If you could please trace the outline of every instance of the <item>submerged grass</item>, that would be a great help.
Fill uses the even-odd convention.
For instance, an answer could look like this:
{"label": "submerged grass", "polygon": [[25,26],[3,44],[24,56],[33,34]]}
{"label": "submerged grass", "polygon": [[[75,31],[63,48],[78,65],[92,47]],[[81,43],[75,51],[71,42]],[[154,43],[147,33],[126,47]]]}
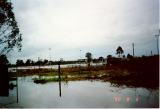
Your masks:
{"label": "submerged grass", "polygon": [[69,74],[71,75],[64,74],[66,75],[62,74],[59,79],[58,75],[50,76],[42,76],[44,77],[39,76],[39,78],[33,78],[33,81],[36,83],[44,83],[51,82],[66,81],[71,81],[84,80],[88,78],[89,76],[90,75],[82,74],[81,75],[75,74]]}
{"label": "submerged grass", "polygon": [[[93,80],[108,81],[114,84],[118,85],[122,85],[140,87],[144,87],[155,88],[159,87],[158,77],[159,77],[158,73],[154,71],[150,70],[143,70],[136,70],[138,69],[132,70],[128,69],[124,69],[117,67],[95,67],[88,69],[86,68],[82,68],[81,70],[77,68],[62,68],[61,71],[60,76],[61,74],[61,81],[69,81],[88,80]],[[28,69],[26,70],[18,70],[16,74],[18,75],[16,76],[21,76],[38,75],[39,77],[40,78],[35,78],[32,80],[36,83],[41,83],[54,82],[58,82],[59,80],[58,75],[58,71],[54,69]],[[10,73],[10,76],[15,76],[15,73]]]}
{"label": "submerged grass", "polygon": [[[116,86],[121,86],[125,85],[129,87],[141,87],[150,88],[155,89],[153,88],[158,88],[158,82],[154,81],[152,81],[152,78],[147,79],[141,76],[139,75],[141,74],[136,75],[138,74],[133,72],[129,72],[126,70],[111,70],[105,71],[101,70],[103,71],[95,71],[79,73],[80,72],[66,73],[61,73],[61,79],[58,78],[58,74],[57,73],[53,75],[43,75],[43,78],[39,77],[40,78],[35,78],[32,80],[36,83],[40,83],[43,84],[49,82],[68,81],[72,81],[89,80],[97,80],[104,81],[104,82],[108,81]],[[48,78],[49,77],[51,78]]]}
{"label": "submerged grass", "polygon": [[64,81],[64,78],[61,77],[60,79],[58,78],[33,78],[33,81],[36,83],[42,83],[53,82]]}

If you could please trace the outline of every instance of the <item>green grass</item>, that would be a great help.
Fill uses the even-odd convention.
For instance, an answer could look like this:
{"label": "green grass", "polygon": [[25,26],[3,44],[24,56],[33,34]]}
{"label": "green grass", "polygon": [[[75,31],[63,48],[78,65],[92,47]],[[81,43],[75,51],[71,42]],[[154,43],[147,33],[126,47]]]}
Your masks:
{"label": "green grass", "polygon": [[[89,77],[92,75],[86,74],[79,74],[73,73],[75,74],[62,74],[60,80],[63,81],[73,81],[82,80],[91,79]],[[36,83],[41,83],[54,82],[58,82],[59,80],[58,75],[57,75],[52,76],[54,75],[50,76],[52,75],[48,76],[45,75],[44,77],[44,74],[42,78],[41,76],[38,78],[33,78],[33,81]],[[51,78],[48,78],[49,77]]]}
{"label": "green grass", "polygon": [[36,83],[42,83],[53,82],[57,82],[61,80],[62,81],[64,81],[64,77],[59,78],[61,79],[57,78],[33,78],[33,81]]}

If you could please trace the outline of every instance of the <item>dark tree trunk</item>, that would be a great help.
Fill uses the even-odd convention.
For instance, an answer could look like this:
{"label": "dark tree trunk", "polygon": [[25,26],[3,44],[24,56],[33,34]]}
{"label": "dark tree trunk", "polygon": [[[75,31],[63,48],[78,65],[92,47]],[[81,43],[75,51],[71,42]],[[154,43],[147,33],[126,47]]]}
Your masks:
{"label": "dark tree trunk", "polygon": [[8,71],[8,66],[0,63],[0,96],[8,96],[9,94],[9,84]]}

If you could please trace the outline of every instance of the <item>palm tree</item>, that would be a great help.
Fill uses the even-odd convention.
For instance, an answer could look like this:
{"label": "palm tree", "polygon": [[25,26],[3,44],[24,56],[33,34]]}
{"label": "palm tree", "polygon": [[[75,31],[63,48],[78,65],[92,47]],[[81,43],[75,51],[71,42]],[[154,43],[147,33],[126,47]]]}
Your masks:
{"label": "palm tree", "polygon": [[92,60],[92,54],[89,52],[87,52],[85,56],[87,59],[88,67],[90,67],[90,64]]}
{"label": "palm tree", "polygon": [[120,56],[120,55],[124,53],[124,52],[121,46],[119,46],[116,50],[116,54],[117,54],[119,58]]}

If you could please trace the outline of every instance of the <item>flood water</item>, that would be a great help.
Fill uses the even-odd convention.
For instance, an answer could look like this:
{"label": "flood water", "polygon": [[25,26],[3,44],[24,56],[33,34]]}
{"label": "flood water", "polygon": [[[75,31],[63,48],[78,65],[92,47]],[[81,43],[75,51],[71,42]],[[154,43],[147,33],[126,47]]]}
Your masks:
{"label": "flood water", "polygon": [[[49,69],[53,68],[51,69],[58,69],[58,65],[45,65],[41,66],[21,66],[15,67],[11,67],[7,70],[12,71],[22,69],[20,70],[24,69],[22,70],[27,69],[39,69],[40,68]],[[83,63],[79,64],[65,64],[61,65],[61,68],[69,68],[82,66],[83,67],[87,66],[87,64],[86,63]],[[101,66],[105,64],[106,63],[91,63],[92,66]]]}
{"label": "flood water", "polygon": [[[0,97],[0,107],[13,107],[42,108],[54,108],[59,107],[64,108],[62,107],[77,108],[102,108],[115,107],[113,108],[120,107],[127,107],[125,108],[134,107],[159,107],[159,90],[157,89],[136,88],[132,88],[124,86],[116,87],[109,82],[93,81],[77,81],[61,82],[61,84],[58,83],[60,82],[51,82],[44,84],[37,84],[33,82],[32,78],[35,78],[35,76],[28,76],[26,77],[19,77],[18,80],[18,98],[19,100],[17,104],[16,99],[16,88],[10,91],[9,97]],[[60,89],[58,88],[61,88],[61,97],[60,94]]]}

